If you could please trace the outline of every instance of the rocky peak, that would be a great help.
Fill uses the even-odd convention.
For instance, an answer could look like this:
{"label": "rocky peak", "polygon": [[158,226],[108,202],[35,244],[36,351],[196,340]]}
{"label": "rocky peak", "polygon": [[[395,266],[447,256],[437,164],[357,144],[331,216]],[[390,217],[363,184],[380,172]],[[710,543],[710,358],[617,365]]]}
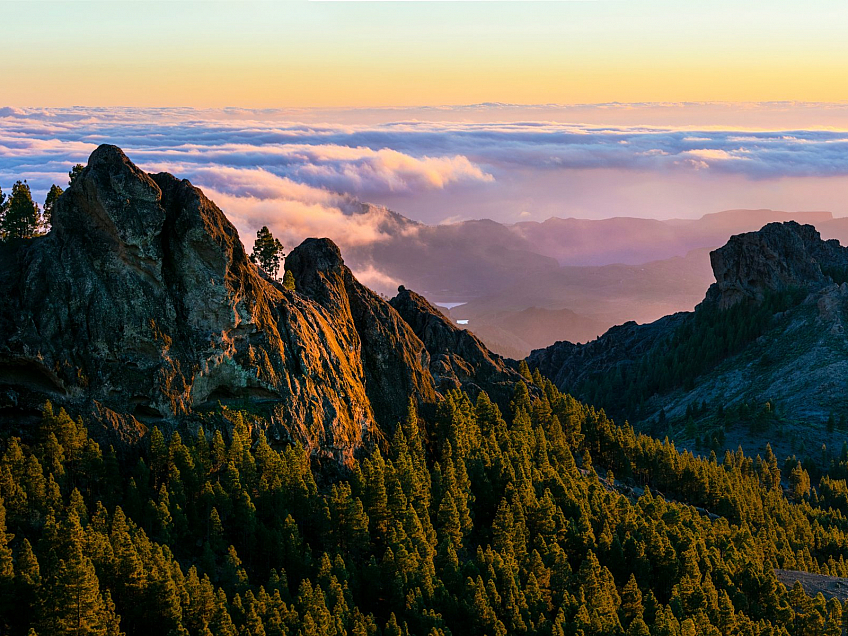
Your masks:
{"label": "rocky peak", "polygon": [[434,403],[444,379],[453,373],[454,386],[482,388],[497,395],[510,393],[517,376],[472,336],[457,329],[423,300],[418,311],[404,305],[405,316],[357,281],[345,265],[338,247],[328,239],[309,239],[289,254],[285,267],[294,274],[297,289],[292,293],[262,274],[248,258],[236,229],[200,189],[167,173],[149,175],[137,167],[116,146],[101,146],[92,154],[87,167],[56,203],[51,234],[15,245],[0,245],[0,293],[7,301],[0,306],[0,420],[18,422],[27,414],[35,416],[45,398],[103,424],[105,436],[130,443],[142,437],[148,425],[176,426],[223,402],[265,411],[270,439],[298,439],[317,455],[348,463],[357,450],[381,440],[405,414],[410,397],[423,406]]}
{"label": "rocky peak", "polygon": [[331,315],[335,325],[345,325],[357,338],[349,344],[360,353],[371,402],[377,418],[393,425],[404,417],[410,396],[414,396],[420,407],[437,399],[434,380],[429,371],[430,358],[423,344],[413,330],[393,308],[376,294],[359,283],[344,263],[338,246],[328,238],[306,240],[286,257],[285,268],[293,274],[297,291],[316,303]]}
{"label": "rocky peak", "polygon": [[710,254],[711,262],[716,281],[709,291],[706,299],[718,303],[721,308],[726,308],[746,298],[761,300],[767,291],[778,291],[793,287],[820,287],[833,282],[831,277],[834,271],[842,270],[848,267],[848,248],[842,247],[837,240],[822,241],[818,231],[811,225],[801,225],[793,221],[781,223],[770,223],[760,230],[732,236],[727,243]]}
{"label": "rocky peak", "polygon": [[87,240],[92,244],[111,245],[113,249],[116,244],[135,251],[146,258],[160,255],[155,240],[160,233],[165,219],[164,211],[160,205],[161,190],[150,177],[132,164],[123,152],[115,146],[103,145],[94,151],[86,168],[64,195],[54,211],[53,226],[55,235],[72,237],[76,240]]}
{"label": "rocky peak", "polygon": [[327,238],[309,238],[290,252],[285,261],[285,269],[293,274],[297,291],[315,301],[342,320],[350,319],[346,287],[348,278],[353,276],[345,265],[340,250],[336,244]]}

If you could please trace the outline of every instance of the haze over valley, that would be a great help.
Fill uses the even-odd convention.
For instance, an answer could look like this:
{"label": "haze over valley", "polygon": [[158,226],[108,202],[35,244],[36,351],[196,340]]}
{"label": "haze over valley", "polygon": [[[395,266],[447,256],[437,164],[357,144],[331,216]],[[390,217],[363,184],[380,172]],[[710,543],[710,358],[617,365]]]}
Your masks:
{"label": "haze over valley", "polygon": [[[755,108],[774,129],[738,128],[751,122],[745,111],[733,111],[718,103],[526,107],[496,104],[436,109],[346,109],[332,110],[0,108],[0,184],[26,178],[38,200],[104,137],[122,145],[145,169],[177,172],[201,186],[226,211],[246,241],[266,224],[289,250],[306,238],[327,236],[338,243],[346,262],[363,282],[391,297],[400,284],[421,292],[433,303],[455,306],[450,313],[497,351],[516,359],[559,340],[584,342],[625,321],[647,322],[677,311],[692,310],[712,280],[708,254],[734,234],[758,229],[768,222],[793,219],[814,224],[826,238],[848,238],[840,177],[848,171],[844,152],[848,138],[839,130],[779,129],[809,122],[810,104],[758,104]],[[581,117],[583,125],[525,119],[538,117]],[[674,126],[643,126],[664,115]],[[837,117],[841,111],[835,106],[823,110]]]}

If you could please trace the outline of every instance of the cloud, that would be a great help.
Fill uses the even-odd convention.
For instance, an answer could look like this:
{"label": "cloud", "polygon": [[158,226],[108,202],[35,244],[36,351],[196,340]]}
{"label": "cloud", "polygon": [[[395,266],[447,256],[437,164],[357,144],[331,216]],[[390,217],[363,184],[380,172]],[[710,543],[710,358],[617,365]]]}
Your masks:
{"label": "cloud", "polygon": [[22,116],[26,112],[21,109],[13,107],[0,107],[0,117],[5,117]]}
{"label": "cloud", "polygon": [[[409,120],[369,125],[291,122],[274,118],[274,111],[197,111],[190,109],[79,109],[29,110],[6,108],[0,126],[0,147],[5,165],[15,157],[81,159],[97,144],[106,140],[124,147],[138,163],[172,162],[259,168],[315,186],[360,195],[389,193],[414,195],[425,190],[493,184],[505,170],[517,167],[536,169],[686,169],[688,159],[697,159],[713,169],[733,171],[753,179],[805,175],[828,176],[848,174],[848,133],[844,130],[790,130],[756,131],[637,126],[603,126],[534,121],[490,123]],[[509,105],[481,105],[495,114]],[[728,162],[728,156],[743,157],[745,162]],[[626,105],[605,105],[619,110]]]}
{"label": "cloud", "polygon": [[376,192],[413,193],[429,189],[443,189],[452,184],[466,182],[479,182],[488,183],[494,181],[493,175],[484,172],[462,155],[417,158],[388,148],[375,150],[365,147],[352,148],[336,145],[304,147],[299,155],[305,159],[303,166],[298,168],[295,175],[302,180],[340,191],[367,195]]}
{"label": "cloud", "polygon": [[242,197],[206,189],[206,193],[222,208],[230,219],[243,233],[243,241],[250,245],[257,229],[265,224],[289,248],[294,247],[307,237],[330,237],[342,247],[348,247],[385,240],[389,236],[379,229],[384,220],[385,209],[373,207],[362,213],[349,214],[340,208],[316,202],[307,202],[290,199],[260,199],[252,197]]}
{"label": "cloud", "polygon": [[[548,207],[568,205],[561,194],[539,192],[539,183],[577,183],[589,173],[648,175],[673,183],[709,175],[755,182],[848,176],[848,131],[841,129],[800,129],[750,130],[737,127],[573,124],[530,119],[552,116],[568,117],[602,113],[680,112],[695,106],[675,104],[517,107],[505,103],[434,109],[368,111],[197,110],[184,108],[145,109],[131,108],[0,109],[0,187],[25,177],[41,200],[52,183],[66,184],[69,167],[84,160],[99,143],[119,144],[133,160],[147,170],[172,172],[201,186],[235,221],[245,235],[268,223],[290,246],[307,236],[324,235],[351,246],[384,239],[392,221],[386,209],[360,204],[366,200],[397,206],[400,212],[418,209],[418,218],[459,220],[498,209],[504,219],[529,218],[542,204]],[[791,109],[816,114],[814,105],[775,104],[762,112]],[[473,113],[503,121],[474,121]],[[621,197],[628,201],[634,186],[628,184]],[[416,232],[413,224],[390,231]]]}
{"label": "cloud", "polygon": [[266,225],[290,249],[308,237],[330,237],[345,248],[384,240],[389,237],[384,228],[390,221],[390,211],[378,206],[365,205],[348,195],[336,193],[272,174],[262,169],[199,166],[165,163],[160,163],[150,168],[184,176],[203,189],[206,195],[220,207],[243,234],[242,239],[249,246],[259,227]]}
{"label": "cloud", "polygon": [[396,293],[397,289],[400,284],[399,280],[381,271],[371,264],[363,268],[358,268],[352,271],[358,281],[371,289],[388,296],[392,296]]}

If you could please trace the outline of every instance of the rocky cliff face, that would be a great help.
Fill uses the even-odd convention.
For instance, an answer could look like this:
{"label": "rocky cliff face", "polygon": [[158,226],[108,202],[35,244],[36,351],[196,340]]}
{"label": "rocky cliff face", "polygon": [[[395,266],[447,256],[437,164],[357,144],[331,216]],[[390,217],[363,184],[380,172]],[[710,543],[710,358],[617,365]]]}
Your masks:
{"label": "rocky cliff face", "polygon": [[[726,407],[744,402],[776,405],[788,420],[811,424],[796,434],[817,449],[826,441],[823,425],[830,415],[848,409],[848,284],[843,283],[848,273],[848,250],[836,241],[823,241],[814,227],[789,222],[768,224],[759,231],[735,236],[725,245],[710,254],[716,279],[700,308],[702,318],[699,322],[692,313],[675,314],[646,325],[630,323],[611,329],[597,340],[583,345],[561,342],[531,353],[527,363],[552,379],[561,389],[576,391],[589,377],[636,377],[644,367],[653,370],[657,360],[669,360],[660,353],[674,350],[675,342],[687,339],[705,346],[717,347],[711,324],[740,302],[749,303],[736,313],[737,325],[723,328],[730,338],[760,309],[769,293],[800,288],[800,301],[771,315],[758,333],[741,347],[700,371],[692,386],[679,382],[676,387],[648,398],[644,404],[633,404],[624,416],[637,423],[637,407],[641,408],[643,423],[656,422],[662,410],[671,421],[684,418],[688,408],[705,402]],[[785,453],[793,452],[785,434],[771,444],[786,443]],[[745,441],[731,435],[727,444],[734,446]],[[760,451],[764,440],[754,440],[751,450]]]}
{"label": "rocky cliff face", "polygon": [[519,374],[504,363],[503,359],[489,351],[478,338],[468,331],[460,329],[448,320],[423,297],[401,286],[396,297],[389,301],[391,305],[423,343],[429,356],[429,370],[439,391],[464,390],[474,397],[483,389],[496,401],[504,405],[510,399],[516,382],[521,380]]}
{"label": "rocky cliff face", "polygon": [[429,356],[423,344],[402,318],[381,298],[358,282],[344,264],[339,248],[329,239],[308,239],[286,257],[285,267],[294,274],[297,292],[310,299],[330,313],[332,322],[339,329],[355,335],[355,342],[351,343],[351,350],[359,351],[363,375],[375,416],[378,421],[395,423],[405,417],[409,396],[415,396],[419,403],[433,403],[436,398],[434,379],[429,372]]}
{"label": "rocky cliff face", "polygon": [[722,308],[726,308],[744,299],[762,300],[764,293],[795,287],[817,288],[832,282],[830,275],[834,270],[844,270],[848,265],[848,248],[842,247],[837,240],[823,241],[814,227],[790,221],[785,223],[770,223],[758,231],[732,236],[726,245],[710,253],[710,257],[716,283],[711,287],[707,296],[708,301],[715,302]]}
{"label": "rocky cliff face", "polygon": [[[93,153],[84,172],[60,198],[54,210],[54,227],[47,236],[0,248],[0,291],[6,301],[0,308],[0,412],[10,417],[33,411],[46,399],[97,417],[111,436],[130,443],[140,438],[150,423],[172,424],[220,401],[247,402],[268,412],[272,438],[298,438],[319,454],[347,462],[357,449],[379,440],[404,414],[410,396],[422,405],[436,400],[437,392],[427,348],[411,327],[389,304],[355,281],[335,245],[327,239],[307,241],[288,256],[286,267],[294,272],[298,288],[292,293],[266,277],[249,261],[235,229],[220,210],[195,187],[168,174],[145,175],[115,146],[102,146]],[[497,388],[515,379],[504,366],[502,377],[488,373],[478,379],[480,386]]]}

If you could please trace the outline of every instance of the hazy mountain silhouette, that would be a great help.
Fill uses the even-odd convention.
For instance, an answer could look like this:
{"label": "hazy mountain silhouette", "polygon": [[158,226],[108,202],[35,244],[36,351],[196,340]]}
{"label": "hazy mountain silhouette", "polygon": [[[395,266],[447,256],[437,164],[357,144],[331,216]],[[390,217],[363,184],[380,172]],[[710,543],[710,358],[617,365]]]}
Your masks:
{"label": "hazy mountain silhouette", "polygon": [[728,210],[692,220],[679,219],[661,220],[622,217],[600,220],[550,218],[543,222],[523,222],[508,226],[488,219],[427,227],[393,212],[381,228],[386,239],[345,249],[345,258],[354,271],[373,269],[384,275],[383,293],[392,294],[399,283],[419,290],[433,303],[466,303],[450,312],[453,319],[468,320],[467,327],[502,355],[524,357],[532,349],[561,340],[584,342],[604,333],[610,326],[630,320],[647,323],[669,313],[692,310],[712,280],[708,251],[724,244],[732,235],[756,230],[768,223],[792,220],[815,225],[824,238],[848,239],[848,218],[834,218],[830,212],[791,212],[768,210]]}

